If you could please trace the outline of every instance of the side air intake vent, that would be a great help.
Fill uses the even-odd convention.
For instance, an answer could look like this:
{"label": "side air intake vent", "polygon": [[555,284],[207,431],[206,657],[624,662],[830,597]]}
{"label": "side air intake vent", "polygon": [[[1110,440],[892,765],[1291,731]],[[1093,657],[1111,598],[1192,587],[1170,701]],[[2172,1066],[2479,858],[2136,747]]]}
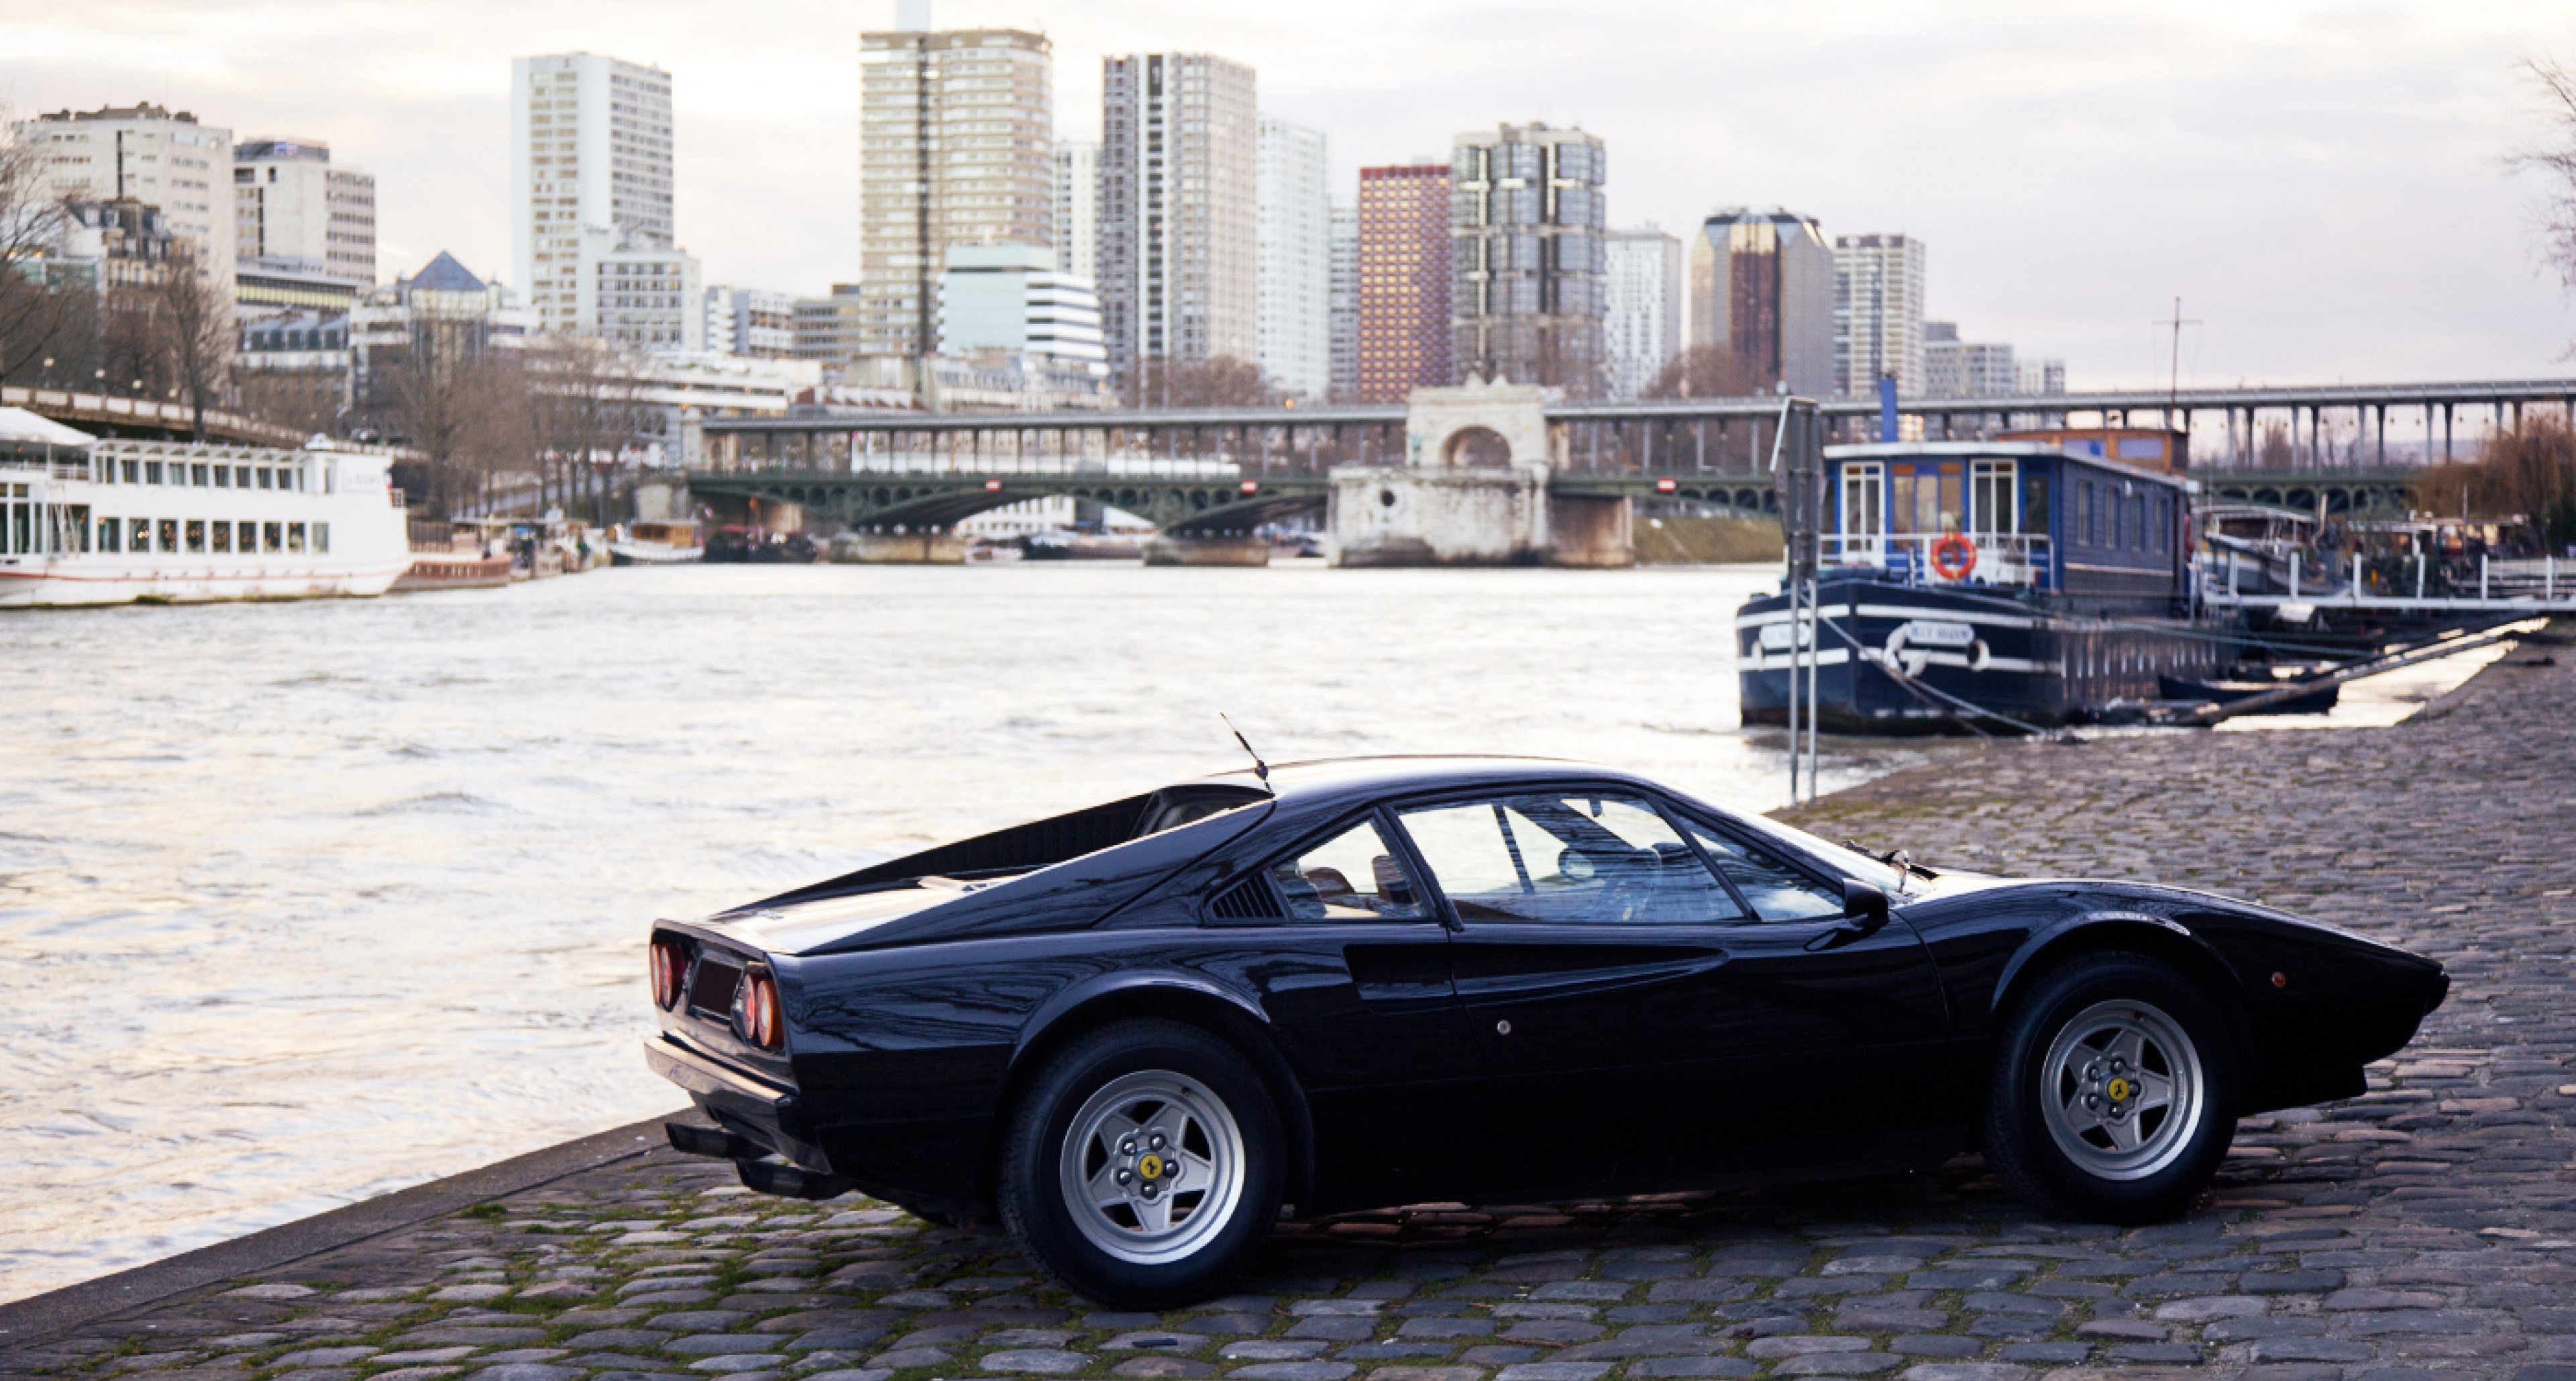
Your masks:
{"label": "side air intake vent", "polygon": [[1217,895],[1211,904],[1211,914],[1218,919],[1239,921],[1281,919],[1281,911],[1265,878],[1257,874],[1240,881]]}

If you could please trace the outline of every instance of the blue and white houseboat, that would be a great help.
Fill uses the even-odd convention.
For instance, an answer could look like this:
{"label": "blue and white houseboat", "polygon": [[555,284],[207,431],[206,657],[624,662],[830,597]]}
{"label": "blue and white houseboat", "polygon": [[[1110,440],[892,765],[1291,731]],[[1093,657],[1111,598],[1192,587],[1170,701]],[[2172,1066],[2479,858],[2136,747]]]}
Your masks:
{"label": "blue and white houseboat", "polygon": [[[2196,617],[2188,481],[2046,444],[1944,442],[1827,447],[1815,672],[1819,727],[1830,732],[1893,734],[1947,732],[1969,721],[2000,728],[1958,708],[1965,704],[2038,727],[2081,721],[2112,702],[2158,700],[2163,677],[2207,679],[2235,660],[2227,628]],[[1790,597],[1784,592],[1750,600],[1737,616],[1742,717],[1747,724],[1785,723],[1794,641]]]}

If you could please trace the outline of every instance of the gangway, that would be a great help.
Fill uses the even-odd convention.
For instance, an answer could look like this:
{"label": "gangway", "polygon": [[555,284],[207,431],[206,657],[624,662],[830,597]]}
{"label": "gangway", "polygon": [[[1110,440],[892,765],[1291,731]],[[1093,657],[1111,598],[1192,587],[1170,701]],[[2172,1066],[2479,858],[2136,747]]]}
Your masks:
{"label": "gangway", "polygon": [[2412,613],[2515,614],[2576,613],[2576,562],[2553,557],[2496,559],[2480,555],[2472,573],[2465,561],[2434,563],[2423,552],[2404,562],[2369,564],[2359,552],[2352,554],[2348,577],[2325,589],[2303,590],[2300,563],[2295,556],[2289,564],[2286,591],[2240,592],[2235,586],[2233,563],[2202,592],[2203,603],[2215,609],[2279,609],[2285,606]]}

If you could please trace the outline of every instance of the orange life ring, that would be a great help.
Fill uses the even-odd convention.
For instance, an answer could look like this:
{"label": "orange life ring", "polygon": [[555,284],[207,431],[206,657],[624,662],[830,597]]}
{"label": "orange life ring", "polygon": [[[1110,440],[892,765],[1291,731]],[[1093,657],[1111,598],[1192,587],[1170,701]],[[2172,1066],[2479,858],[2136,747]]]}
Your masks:
{"label": "orange life ring", "polygon": [[1977,549],[1974,543],[1963,534],[1952,532],[1943,535],[1931,548],[1931,561],[1934,572],[1943,579],[1954,581],[1963,580],[1974,570],[1977,559]]}

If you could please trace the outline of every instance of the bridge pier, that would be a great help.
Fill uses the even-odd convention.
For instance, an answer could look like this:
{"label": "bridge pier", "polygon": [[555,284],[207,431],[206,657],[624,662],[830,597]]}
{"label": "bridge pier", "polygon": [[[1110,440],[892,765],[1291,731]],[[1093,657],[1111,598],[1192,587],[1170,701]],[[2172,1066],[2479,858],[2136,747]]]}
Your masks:
{"label": "bridge pier", "polygon": [[1242,536],[1207,537],[1180,535],[1158,535],[1145,544],[1143,558],[1146,566],[1219,566],[1252,567],[1269,565],[1271,556],[1271,544],[1263,538]]}
{"label": "bridge pier", "polygon": [[965,542],[950,530],[897,533],[851,532],[833,538],[829,548],[829,560],[844,564],[965,564]]}

